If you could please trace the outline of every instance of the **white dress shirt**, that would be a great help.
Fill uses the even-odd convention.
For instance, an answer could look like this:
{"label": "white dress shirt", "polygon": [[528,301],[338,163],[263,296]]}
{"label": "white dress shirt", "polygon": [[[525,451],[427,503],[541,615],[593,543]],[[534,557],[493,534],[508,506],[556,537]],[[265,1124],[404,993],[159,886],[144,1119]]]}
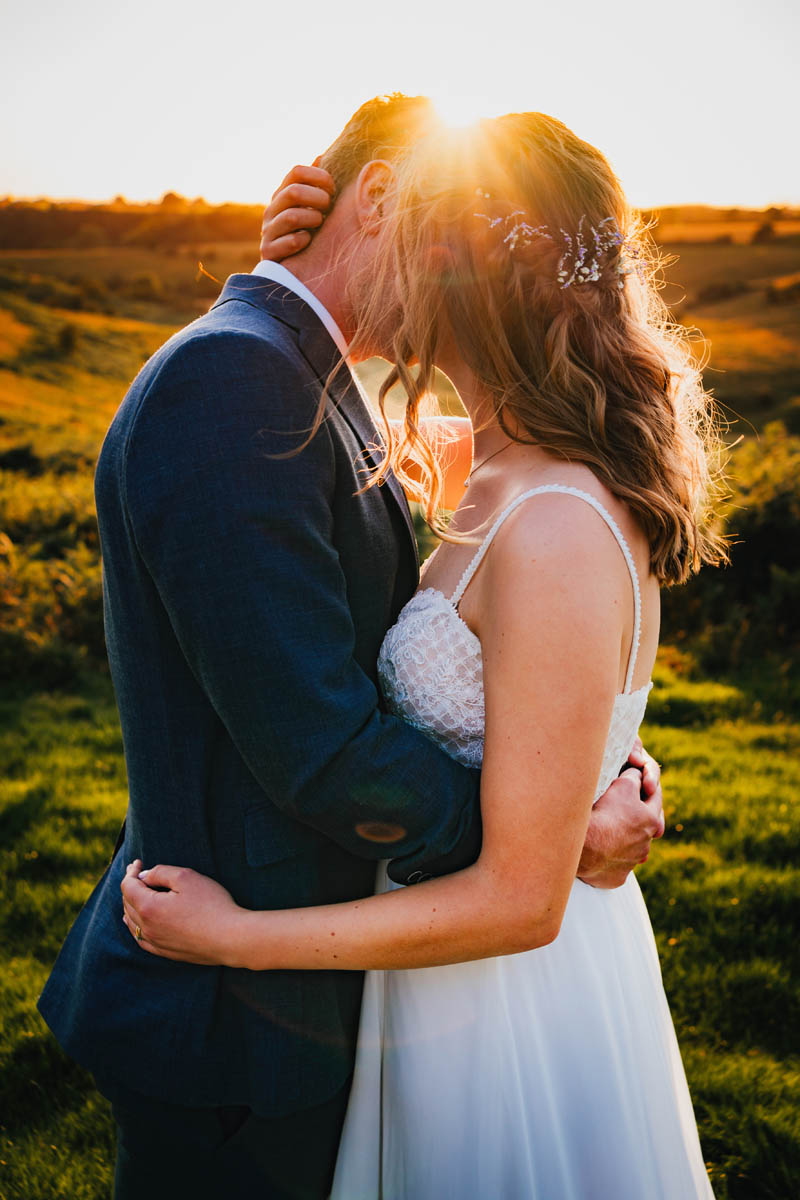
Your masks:
{"label": "white dress shirt", "polygon": [[329,333],[345,360],[348,354],[348,346],[338,325],[326,308],[311,290],[296,277],[281,263],[263,260],[253,269],[252,274],[269,279],[287,288],[308,304],[319,318]]}

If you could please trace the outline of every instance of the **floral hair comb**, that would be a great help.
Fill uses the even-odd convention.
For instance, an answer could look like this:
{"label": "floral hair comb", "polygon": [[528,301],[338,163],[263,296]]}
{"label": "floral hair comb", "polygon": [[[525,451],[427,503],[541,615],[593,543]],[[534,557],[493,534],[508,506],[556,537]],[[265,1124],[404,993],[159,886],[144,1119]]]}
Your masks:
{"label": "floral hair comb", "polygon": [[[624,277],[634,271],[641,274],[642,268],[639,248],[623,236],[615,218],[607,217],[596,226],[588,224],[585,213],[581,217],[574,235],[561,228],[554,234],[547,225],[532,226],[527,220],[524,211],[518,210],[504,216],[491,217],[478,211],[475,216],[488,222],[490,229],[499,229],[503,243],[513,253],[519,246],[528,247],[538,238],[544,238],[562,249],[556,272],[559,287],[563,290],[573,285],[599,281],[605,264],[601,261],[616,249],[620,250],[615,270],[618,276],[618,288],[624,288]],[[490,194],[478,188],[476,194],[483,199],[491,199]]]}

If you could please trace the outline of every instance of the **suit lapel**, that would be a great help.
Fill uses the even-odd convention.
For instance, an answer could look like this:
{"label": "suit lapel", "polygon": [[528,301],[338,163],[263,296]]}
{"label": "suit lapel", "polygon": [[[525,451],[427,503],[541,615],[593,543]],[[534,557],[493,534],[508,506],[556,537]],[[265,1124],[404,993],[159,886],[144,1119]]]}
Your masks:
{"label": "suit lapel", "polygon": [[[322,322],[306,302],[282,285],[265,278],[248,274],[230,276],[212,309],[234,300],[265,311],[295,331],[299,348],[323,385],[340,360],[339,351]],[[330,385],[330,394],[335,407],[351,428],[364,452],[365,466],[376,466],[380,459],[384,442],[370,409],[348,365],[343,363]],[[389,471],[380,487],[383,496],[388,494],[401,511],[410,539],[415,562],[418,567],[418,551],[413,521],[403,489],[393,472]]]}

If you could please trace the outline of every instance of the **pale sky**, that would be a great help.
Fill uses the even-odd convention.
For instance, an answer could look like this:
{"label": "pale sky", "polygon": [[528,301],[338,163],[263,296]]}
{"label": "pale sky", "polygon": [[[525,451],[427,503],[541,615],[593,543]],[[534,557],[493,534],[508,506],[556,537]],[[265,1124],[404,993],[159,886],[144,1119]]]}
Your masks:
{"label": "pale sky", "polygon": [[0,70],[4,115],[0,135],[0,195],[156,199],[166,190],[220,201],[263,202],[295,161],[309,161],[329,143],[363,99],[394,90],[431,95],[448,115],[465,119],[515,110],[540,110],[558,117],[608,155],[634,204],[643,206],[687,202],[755,206],[799,202],[797,57],[800,7],[795,0],[681,0],[655,5],[647,0],[554,0],[538,2],[423,0],[328,0],[229,0],[211,5],[200,0],[36,0],[35,4],[0,0]]}

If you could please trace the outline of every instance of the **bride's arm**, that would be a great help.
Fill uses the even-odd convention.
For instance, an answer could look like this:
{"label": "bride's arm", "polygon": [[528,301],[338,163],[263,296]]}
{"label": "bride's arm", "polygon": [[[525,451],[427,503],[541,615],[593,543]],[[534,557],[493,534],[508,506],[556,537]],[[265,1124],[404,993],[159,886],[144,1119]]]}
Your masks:
{"label": "bride's arm", "polygon": [[170,957],[254,969],[356,969],[424,967],[522,951],[548,943],[557,936],[586,833],[618,681],[624,617],[630,603],[630,583],[615,545],[598,536],[591,515],[569,510],[565,521],[558,504],[541,499],[551,510],[534,523],[524,519],[525,509],[501,531],[483,568],[481,609],[492,617],[481,625],[487,718],[481,797],[484,825],[483,849],[477,864],[454,875],[358,901],[306,909],[260,912],[241,909],[218,884],[181,868],[156,868],[147,874],[147,884],[172,890],[156,893],[131,872],[123,885],[129,929],[140,928],[144,948]]}

